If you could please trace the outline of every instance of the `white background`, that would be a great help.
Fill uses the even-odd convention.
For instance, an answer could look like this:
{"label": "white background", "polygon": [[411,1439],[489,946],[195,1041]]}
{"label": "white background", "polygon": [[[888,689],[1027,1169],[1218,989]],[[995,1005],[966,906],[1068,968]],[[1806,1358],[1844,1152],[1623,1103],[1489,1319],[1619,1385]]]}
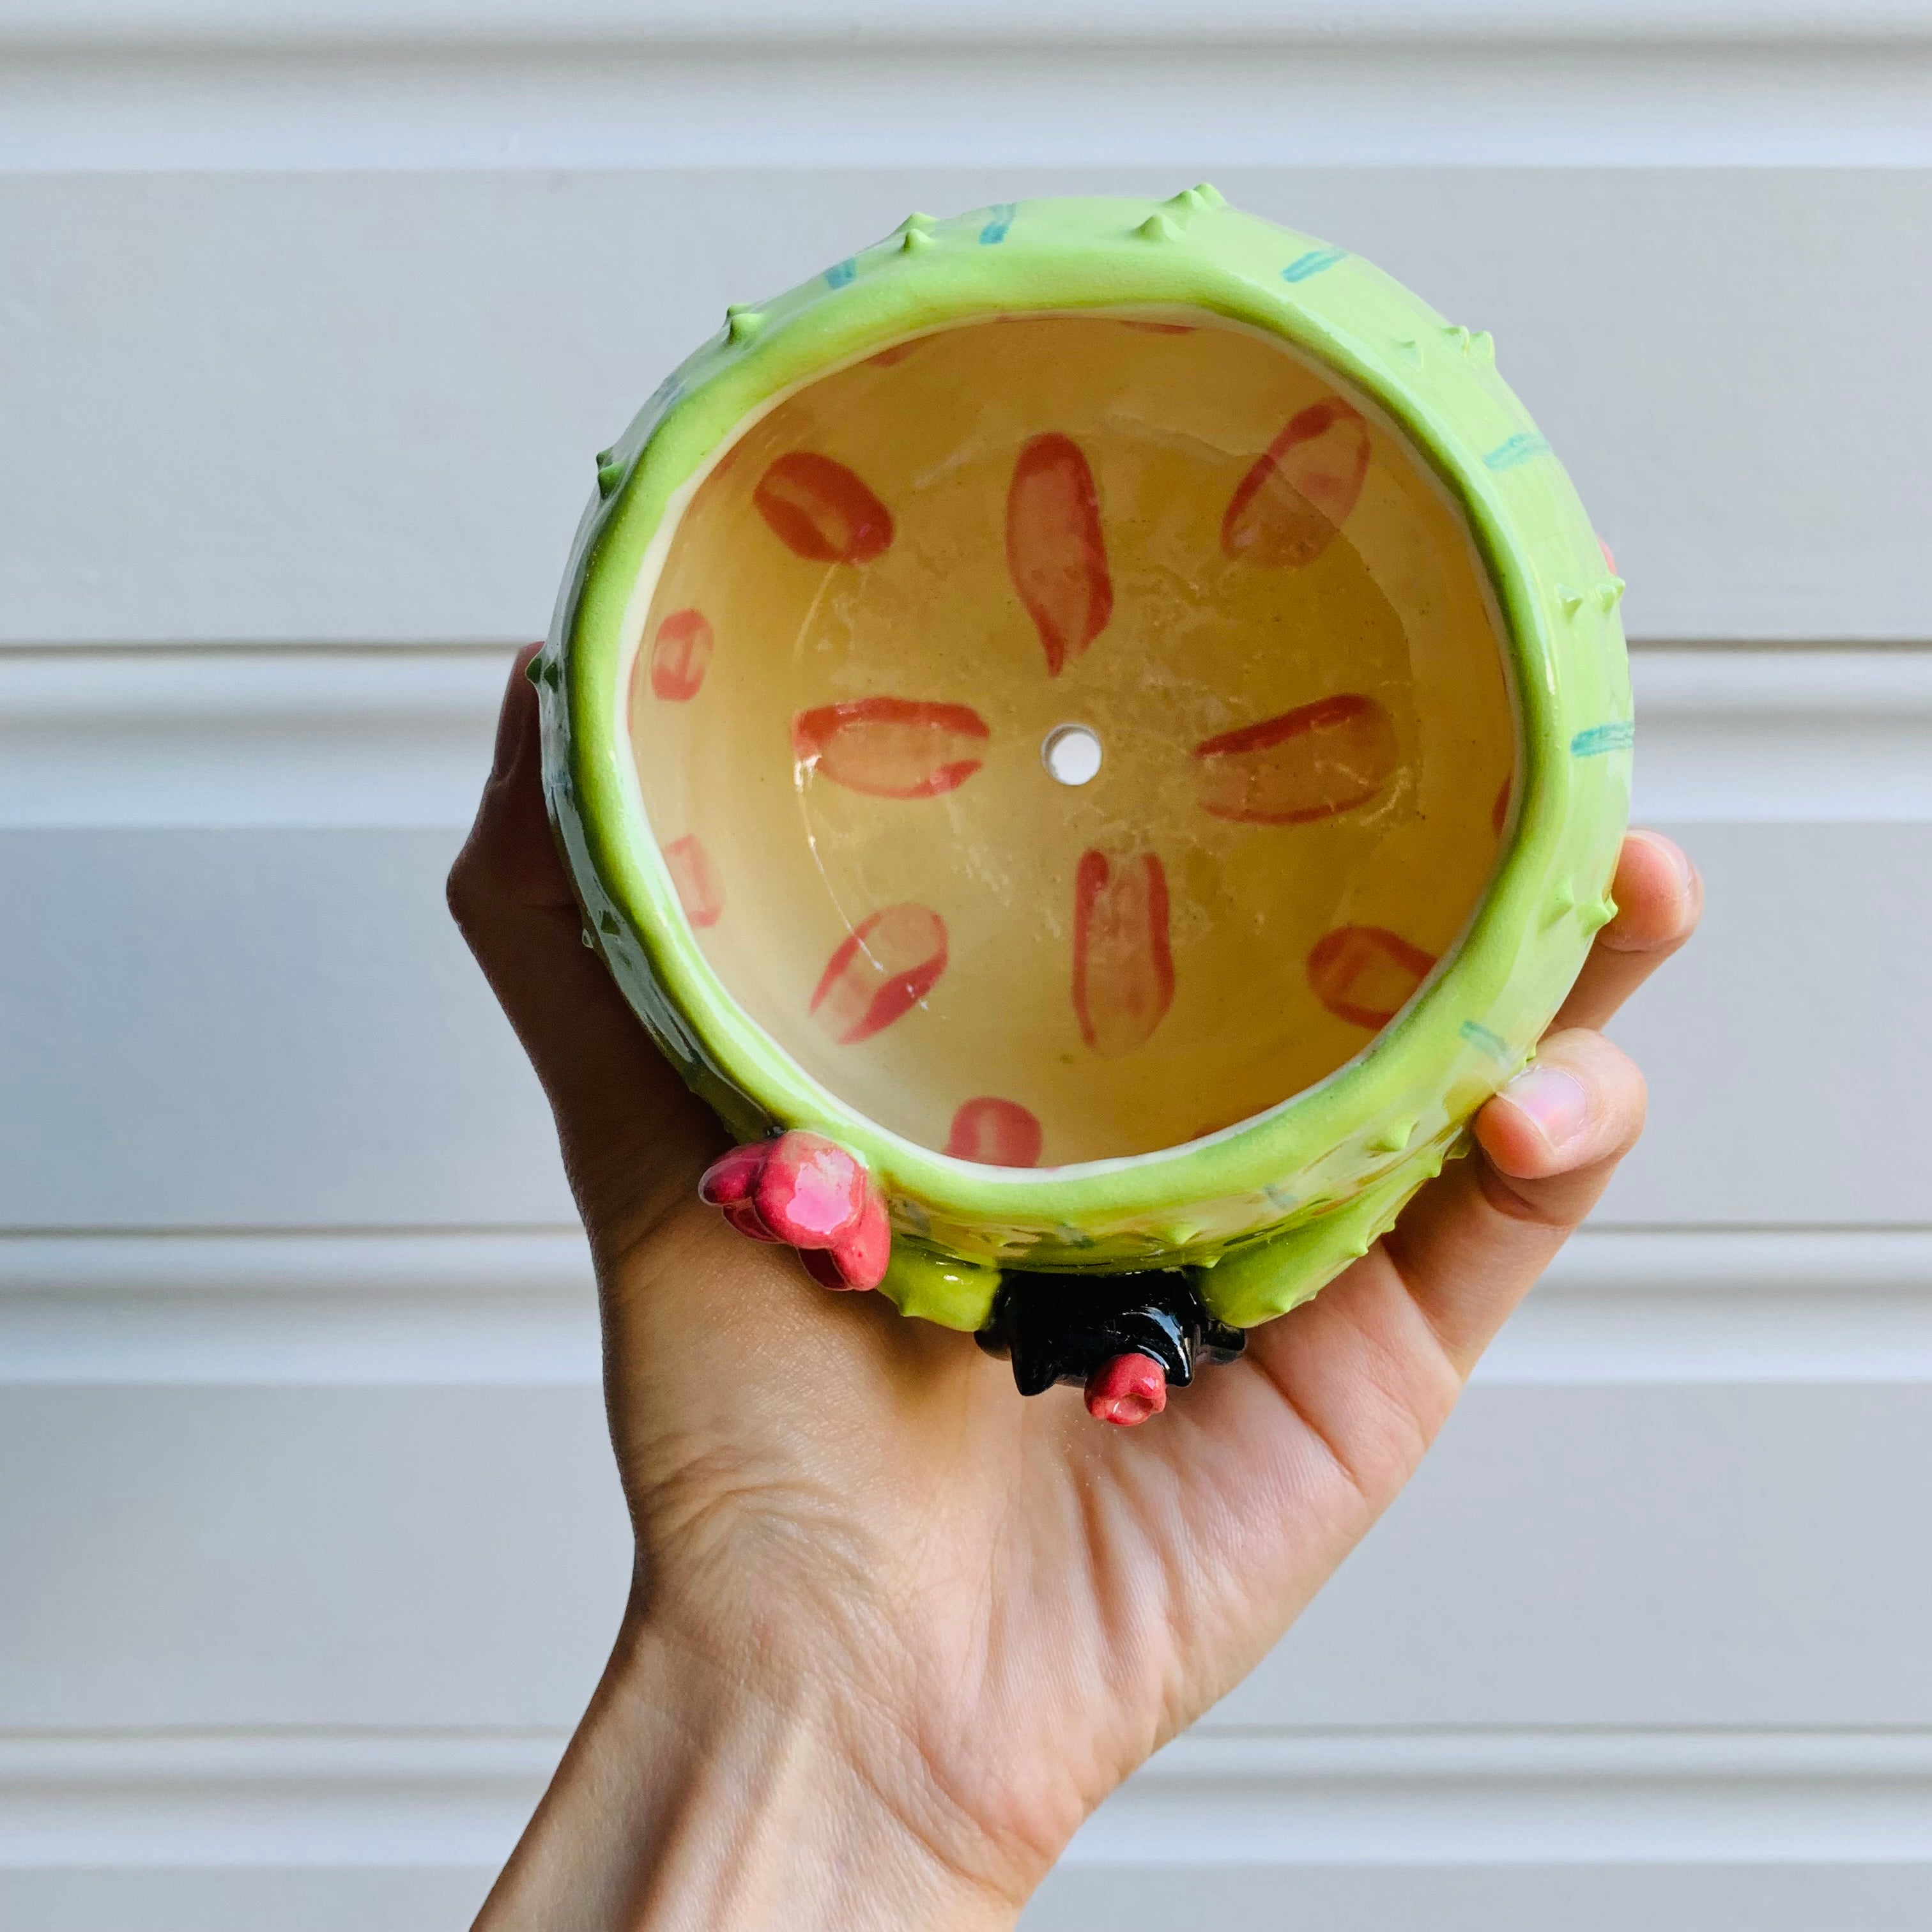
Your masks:
{"label": "white background", "polygon": [[1505,1336],[1415,1486],[1256,1678],[1110,1803],[1078,1841],[1027,1923],[1346,1932],[1888,1932],[1932,1912],[1931,1142],[1932,573],[1927,569],[1930,29],[1923,5],[1771,0],[1362,0],[1360,4],[674,0],[0,0],[0,1925],[26,1932],[438,1932],[464,1925],[560,1749],[615,1624],[628,1554],[602,1433],[587,1274],[538,1097],[441,910],[440,879],[480,779],[508,652],[541,632],[596,451],[722,310],[800,280],[903,216],[1069,188],[1169,190],[1208,175],[1239,202],[1361,251],[1497,342],[1501,363],[1569,465],[1626,574],[1640,706],[1639,808],[1693,848],[1710,878],[1708,932],[1619,1028],[1652,1076],[1654,1127],[1601,1214]]}

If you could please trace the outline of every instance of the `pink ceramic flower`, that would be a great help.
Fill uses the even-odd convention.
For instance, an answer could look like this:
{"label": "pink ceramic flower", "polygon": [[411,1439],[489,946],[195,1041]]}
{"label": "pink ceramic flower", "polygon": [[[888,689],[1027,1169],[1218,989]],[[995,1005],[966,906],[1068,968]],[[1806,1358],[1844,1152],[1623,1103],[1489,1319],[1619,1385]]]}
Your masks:
{"label": "pink ceramic flower", "polygon": [[772,1140],[735,1148],[708,1168],[699,1183],[700,1198],[722,1208],[730,1224],[751,1238],[791,1246],[799,1251],[808,1271],[825,1286],[842,1289],[873,1289],[884,1276],[890,1254],[890,1230],[882,1193],[857,1158],[837,1143],[807,1130],[794,1130]]}

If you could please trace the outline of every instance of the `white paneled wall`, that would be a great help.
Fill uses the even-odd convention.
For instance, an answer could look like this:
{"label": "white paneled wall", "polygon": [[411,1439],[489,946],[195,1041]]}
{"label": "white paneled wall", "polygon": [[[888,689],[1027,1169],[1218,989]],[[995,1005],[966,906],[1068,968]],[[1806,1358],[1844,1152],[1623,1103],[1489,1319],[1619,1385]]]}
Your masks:
{"label": "white paneled wall", "polygon": [[1498,338],[1503,365],[1571,466],[1631,582],[1643,814],[1692,846],[1711,880],[1708,932],[1621,1025],[1652,1076],[1653,1130],[1601,1214],[1505,1336],[1415,1486],[1255,1678],[1102,1810],[1027,1922],[1359,1932],[1888,1932],[1932,1913],[1932,587],[1924,549],[1932,424],[1924,8],[1736,0],[1169,8],[1111,0],[910,8],[869,4],[18,0],[0,10],[0,1882],[8,1932],[436,1932],[462,1925],[514,1834],[602,1661],[627,1575],[622,1511],[602,1436],[589,1275],[536,1089],[442,914],[440,882],[479,782],[510,649],[541,631],[596,450],[722,308],[802,277],[902,217],[1050,190],[1166,188],[1210,173],[1238,200],[1346,242]]}

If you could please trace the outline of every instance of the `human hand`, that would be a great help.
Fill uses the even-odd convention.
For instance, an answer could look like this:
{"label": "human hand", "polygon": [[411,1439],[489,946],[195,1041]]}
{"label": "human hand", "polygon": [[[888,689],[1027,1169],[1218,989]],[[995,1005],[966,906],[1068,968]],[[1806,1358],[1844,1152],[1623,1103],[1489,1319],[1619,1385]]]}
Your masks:
{"label": "human hand", "polygon": [[1310,1304],[1253,1332],[1241,1360],[1202,1375],[1151,1428],[1097,1426],[1069,1391],[1025,1401],[969,1337],[901,1317],[877,1294],[826,1292],[786,1250],[745,1240],[696,1198],[697,1178],[727,1142],[656,1052],[580,932],[580,916],[545,820],[526,652],[512,676],[478,820],[450,878],[451,907],[546,1087],[599,1276],[610,1426],[638,1544],[634,1582],[610,1664],[550,1789],[478,1924],[593,1932],[639,1927],[1007,1925],[1083,1820],[1120,1780],[1249,1672],[1400,1490],[1448,1414],[1480,1352],[1598,1196],[1642,1124],[1642,1076],[1597,1029],[1694,928],[1702,888],[1677,847],[1648,832],[1626,839],[1612,889],[1618,906],[1532,1066],[1477,1116],[1474,1151],[1422,1190],[1390,1234]]}

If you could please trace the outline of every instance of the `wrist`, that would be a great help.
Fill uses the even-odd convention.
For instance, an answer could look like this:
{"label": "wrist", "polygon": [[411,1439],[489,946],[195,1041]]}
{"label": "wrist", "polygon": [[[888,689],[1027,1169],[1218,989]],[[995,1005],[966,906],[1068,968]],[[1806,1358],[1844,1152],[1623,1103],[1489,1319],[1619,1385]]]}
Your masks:
{"label": "wrist", "polygon": [[840,1736],[855,1716],[835,1684],[790,1680],[766,1670],[729,1670],[634,1612],[554,1783],[478,1922],[478,1932],[664,1932],[704,1927],[706,1932],[850,1932],[917,1924],[926,1932],[1000,1932],[1013,1924],[1022,1902],[916,1828],[860,1765]]}

